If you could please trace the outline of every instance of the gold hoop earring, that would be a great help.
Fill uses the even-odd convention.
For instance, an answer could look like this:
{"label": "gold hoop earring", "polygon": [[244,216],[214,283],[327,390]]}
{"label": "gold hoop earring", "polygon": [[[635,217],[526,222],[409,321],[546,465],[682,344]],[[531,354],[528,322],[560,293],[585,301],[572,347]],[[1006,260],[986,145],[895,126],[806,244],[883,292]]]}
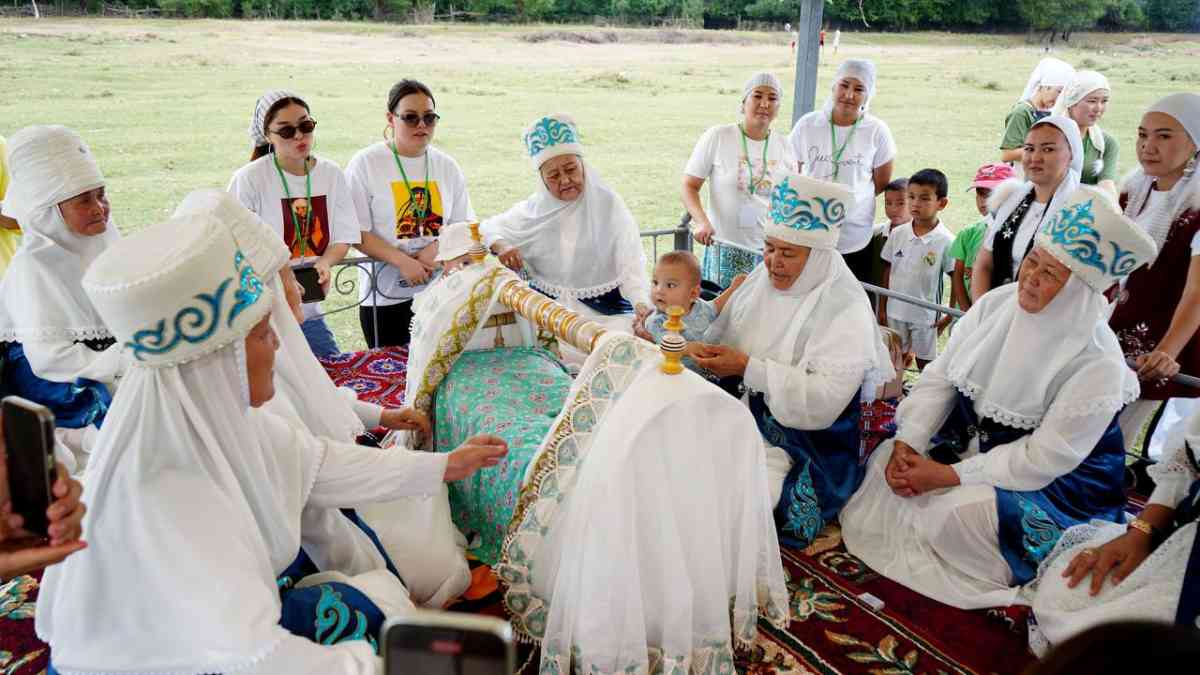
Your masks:
{"label": "gold hoop earring", "polygon": [[389,134],[389,130],[393,132],[392,136],[394,136],[394,131],[393,127],[389,123],[384,129],[382,135],[385,141],[391,142],[392,138]]}

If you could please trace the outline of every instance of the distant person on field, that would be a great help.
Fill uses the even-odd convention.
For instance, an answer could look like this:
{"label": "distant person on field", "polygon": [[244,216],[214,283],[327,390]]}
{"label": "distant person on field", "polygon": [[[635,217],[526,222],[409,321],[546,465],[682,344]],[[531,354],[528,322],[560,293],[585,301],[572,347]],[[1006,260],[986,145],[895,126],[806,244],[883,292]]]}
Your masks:
{"label": "distant person on field", "polygon": [[955,262],[951,280],[952,305],[964,311],[971,307],[973,300],[971,293],[971,276],[974,262],[990,224],[988,209],[988,200],[994,188],[1002,182],[1015,176],[1014,170],[1006,164],[994,163],[980,167],[967,191],[974,190],[977,209],[980,214],[981,219],[959,232],[949,250],[947,255]]}
{"label": "distant person on field", "polygon": [[[943,286],[943,277],[953,269],[952,260],[946,253],[955,237],[940,221],[939,214],[948,204],[948,181],[943,173],[935,169],[922,169],[908,179],[908,199],[912,222],[898,227],[891,233],[881,255],[888,264],[884,272],[884,284],[887,288],[940,305]],[[904,352],[915,356],[918,368],[922,369],[937,356],[937,336],[949,324],[951,317],[913,304],[881,297],[878,310],[880,322],[901,335]]]}
{"label": "distant person on field", "polygon": [[835,30],[832,47],[834,55],[837,55],[839,50],[841,37],[841,33],[840,28]]}
{"label": "distant person on field", "polygon": [[1031,74],[1020,98],[1005,118],[1005,129],[1000,145],[1000,160],[1012,164],[1020,162],[1026,137],[1033,124],[1050,114],[1061,92],[1071,81],[1074,75],[1074,68],[1065,62],[1052,57],[1042,59]]}
{"label": "distant person on field", "polygon": [[1069,86],[1065,88],[1054,106],[1054,113],[1070,117],[1079,126],[1083,141],[1084,157],[1082,179],[1083,184],[1096,185],[1115,196],[1117,192],[1116,184],[1119,155],[1119,146],[1116,139],[1098,126],[1110,101],[1111,88],[1105,76],[1095,71],[1085,71],[1076,72]]}
{"label": "distant person on field", "polygon": [[876,91],[876,67],[871,61],[850,58],[840,65],[835,75],[830,94],[822,108],[806,114],[797,121],[789,137],[793,151],[804,175],[820,180],[842,184],[853,192],[853,203],[847,209],[837,245],[837,249],[856,278],[863,282],[869,278],[873,262],[867,249],[873,233],[876,199],[891,180],[896,148],[895,140],[886,123],[868,112]]}
{"label": "distant person on field", "polygon": [[[908,178],[897,178],[889,183],[884,191],[884,202],[885,220],[874,225],[874,233],[867,249],[872,259],[872,267],[868,283],[878,286],[884,285],[884,271],[886,264],[880,256],[891,232],[900,226],[911,222],[911,218],[907,196]],[[874,305],[878,306],[878,298],[869,294]]]}

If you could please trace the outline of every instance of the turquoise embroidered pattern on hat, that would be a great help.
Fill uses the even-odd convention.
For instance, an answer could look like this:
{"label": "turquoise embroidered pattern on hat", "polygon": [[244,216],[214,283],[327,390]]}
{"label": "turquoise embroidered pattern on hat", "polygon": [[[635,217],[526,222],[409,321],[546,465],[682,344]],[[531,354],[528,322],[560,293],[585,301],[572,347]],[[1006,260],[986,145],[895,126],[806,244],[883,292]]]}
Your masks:
{"label": "turquoise embroidered pattern on hat", "polygon": [[[170,322],[169,331],[167,319],[160,319],[153,329],[145,329],[135,332],[125,346],[130,349],[136,359],[142,361],[146,355],[160,355],[170,352],[182,343],[195,344],[203,342],[213,336],[219,326],[226,295],[235,277],[230,277],[221,282],[212,293],[202,293],[193,297],[200,304],[190,305],[178,311]],[[234,302],[230,308],[226,325],[231,325],[235,318],[261,298],[264,286],[240,250],[235,253],[234,264],[240,284],[234,292]]]}
{"label": "turquoise embroidered pattern on hat", "polygon": [[833,226],[838,226],[844,221],[846,214],[846,207],[841,199],[814,197],[810,199],[801,199],[798,192],[790,185],[789,180],[785,178],[774,189],[772,193],[769,216],[776,225],[798,230],[822,230],[829,231]]}
{"label": "turquoise embroidered pattern on hat", "polygon": [[1095,216],[1093,212],[1093,200],[1088,201],[1061,209],[1043,228],[1044,233],[1050,237],[1051,242],[1059,246],[1074,259],[1103,273],[1119,279],[1129,275],[1141,264],[1134,251],[1124,249],[1115,241],[1108,241],[1113,253],[1111,261],[1107,261],[1101,250],[1103,246],[1103,237],[1095,227]]}
{"label": "turquoise embroidered pattern on hat", "polygon": [[551,117],[542,117],[525,136],[525,143],[530,157],[535,157],[551,146],[563,144],[579,144],[575,129],[569,124]]}

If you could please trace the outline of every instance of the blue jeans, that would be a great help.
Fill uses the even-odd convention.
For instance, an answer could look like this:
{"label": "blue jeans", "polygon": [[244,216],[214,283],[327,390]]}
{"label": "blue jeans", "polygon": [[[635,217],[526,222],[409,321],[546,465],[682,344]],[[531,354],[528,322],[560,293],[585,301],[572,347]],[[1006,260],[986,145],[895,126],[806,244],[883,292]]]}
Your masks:
{"label": "blue jeans", "polygon": [[305,321],[301,325],[302,331],[311,349],[316,356],[321,357],[332,356],[341,353],[335,338],[322,316]]}

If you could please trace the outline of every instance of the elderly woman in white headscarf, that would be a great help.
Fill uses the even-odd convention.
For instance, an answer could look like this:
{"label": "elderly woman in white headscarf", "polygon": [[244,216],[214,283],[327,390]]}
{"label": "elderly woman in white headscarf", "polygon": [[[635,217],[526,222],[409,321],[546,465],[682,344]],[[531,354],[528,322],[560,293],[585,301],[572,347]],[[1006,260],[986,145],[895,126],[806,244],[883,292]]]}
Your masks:
{"label": "elderly woman in white headscarf", "polygon": [[1200,537],[1196,537],[1200,520],[1200,413],[1195,413],[1187,424],[1181,424],[1168,442],[1170,455],[1150,469],[1156,487],[1143,512],[1126,526],[1098,521],[1068,529],[1040,571],[1032,604],[1037,623],[1031,625],[1031,646],[1039,653],[1099,624],[1122,621],[1173,622],[1183,627],[1196,629],[1200,620]]}
{"label": "elderly woman in white headscarf", "polygon": [[[10,392],[51,408],[59,428],[84,430],[103,421],[112,397],[110,391],[123,369],[118,347],[113,346],[113,337],[79,284],[88,265],[120,236],[111,218],[104,178],[85,142],[74,132],[62,126],[36,126],[23,129],[12,136],[7,146],[11,180],[4,206],[4,212],[19,221],[24,231],[23,240],[0,287],[0,333],[4,354],[3,378]],[[80,452],[81,436],[76,432],[68,442],[81,464],[87,457]]]}
{"label": "elderly woman in white headscarf", "polygon": [[1058,97],[1051,114],[1067,116],[1078,124],[1083,142],[1083,164],[1081,182],[1088,185],[1097,185],[1113,195],[1117,193],[1116,184],[1119,155],[1119,146],[1115,138],[1099,126],[1110,99],[1111,87],[1106,77],[1095,71],[1086,70],[1076,72],[1071,82]]}
{"label": "elderly woman in white headscarf", "polygon": [[1128,357],[1136,359],[1142,381],[1142,397],[1122,414],[1121,424],[1132,447],[1138,433],[1163,400],[1174,398],[1200,399],[1200,390],[1166,380],[1177,372],[1200,376],[1200,178],[1195,174],[1200,157],[1200,94],[1178,93],[1159,100],[1146,111],[1139,124],[1137,150],[1140,167],[1124,181],[1120,201],[1127,215],[1137,221],[1159,245],[1159,255],[1152,266],[1133,273],[1124,287],[1110,321]]}
{"label": "elderly woman in white headscarf", "polygon": [[386,616],[412,608],[396,580],[379,575],[354,585],[317,578],[279,587],[276,578],[293,560],[300,545],[301,513],[305,506],[348,507],[415,494],[436,494],[443,481],[463,478],[503,456],[504,446],[487,437],[448,455],[377,450],[314,437],[299,425],[268,413],[249,415],[274,396],[274,356],[279,343],[268,316],[274,300],[226,225],[212,215],[192,214],[152,227],[118,243],[96,259],[82,282],[91,300],[133,362],[100,436],[87,479],[92,508],[83,525],[97,546],[46,572],[37,610],[37,632],[53,649],[53,664],[59,673],[382,673],[381,665],[367,641]]}
{"label": "elderly woman in white headscarf", "polygon": [[[762,260],[763,234],[759,222],[776,181],[781,177],[797,170],[795,157],[785,135],[771,133],[771,126],[779,111],[783,90],[778,78],[770,72],[760,72],[750,76],[743,88],[739,122],[712,126],[700,137],[683,172],[682,203],[692,217],[693,237],[705,246],[702,277],[722,287],[728,287],[736,275],[748,273]],[[709,184],[708,208],[701,203],[700,190],[707,180]]]}
{"label": "elderly woman in white headscarf", "polygon": [[946,349],[925,371],[898,409],[896,438],[881,445],[872,456],[864,484],[841,512],[842,531],[848,550],[877,572],[938,601],[964,609],[1008,605],[1017,601],[1017,587],[1031,580],[1066,528],[1093,520],[1124,521],[1124,449],[1116,414],[1139,394],[1137,381],[1105,321],[1108,305],[1103,292],[1155,256],[1154,243],[1099,190],[1084,186],[1071,195],[1039,231],[1036,246],[1023,263],[1019,281],[985,294],[960,321]]}
{"label": "elderly woman in white headscarf", "polygon": [[796,122],[789,139],[803,175],[846,185],[853,193],[855,199],[848,209],[837,247],[856,278],[863,282],[871,279],[873,260],[868,246],[873,232],[876,198],[891,181],[896,148],[895,141],[887,124],[867,111],[876,93],[876,67],[872,61],[852,59],[842,63],[835,75],[831,93],[821,109],[806,114]]}
{"label": "elderly woman in white headscarf", "polygon": [[1033,248],[1035,235],[1045,221],[1060,208],[1079,186],[1083,163],[1083,147],[1077,123],[1068,118],[1055,115],[1037,121],[1026,135],[1022,159],[1025,178],[1005,181],[994,189],[987,203],[994,216],[974,262],[971,285],[971,297],[980,297],[989,290],[1015,281],[1023,260]]}
{"label": "elderly woman in white headscarf", "polygon": [[783,178],[773,191],[769,213],[764,218],[765,241],[764,260],[735,292],[700,344],[689,345],[689,353],[696,363],[723,378],[742,377],[741,395],[755,418],[766,445],[769,488],[781,542],[802,548],[811,542],[828,521],[832,521],[863,478],[860,460],[860,395],[865,383],[872,387],[893,377],[891,362],[878,331],[867,296],[835,249],[852,195],[842,186],[793,174]]}
{"label": "elderly woman in white headscarf", "polygon": [[[501,214],[485,220],[480,228],[486,245],[513,271],[526,270],[532,287],[577,309],[592,318],[629,314],[636,308],[640,316],[652,312],[649,302],[649,284],[638,226],[621,197],[603,181],[598,171],[584,160],[578,129],[571,116],[556,114],[541,117],[530,125],[523,137],[526,150],[540,179],[535,193]],[[613,325],[630,323],[612,320]]]}
{"label": "elderly woman in white headscarf", "polygon": [[1042,59],[1031,73],[1020,98],[1005,118],[1005,129],[1000,145],[1000,161],[1013,163],[1021,161],[1026,136],[1034,123],[1050,114],[1063,90],[1070,84],[1075,73],[1074,69],[1070,64],[1053,57],[1047,57]]}
{"label": "elderly woman in white headscarf", "polygon": [[[427,435],[431,431],[427,417],[409,408],[387,408],[359,400],[350,388],[336,388],[308,346],[295,314],[300,309],[299,294],[288,295],[282,287],[294,282],[287,264],[289,250],[272,229],[240,204],[231,194],[216,190],[199,190],[188,195],[176,210],[175,215],[210,214],[227,226],[256,271],[261,271],[266,285],[275,291],[270,318],[280,343],[275,362],[276,395],[260,409],[250,410],[253,417],[267,412],[287,420],[319,437],[353,444],[366,428],[383,427],[395,430],[414,430]],[[456,543],[445,487],[438,495],[367,506],[357,512],[308,506],[302,514],[301,538],[303,550],[291,572],[321,570],[352,576],[386,569],[402,577],[414,602],[439,608],[465,590],[469,583],[469,567]]]}

